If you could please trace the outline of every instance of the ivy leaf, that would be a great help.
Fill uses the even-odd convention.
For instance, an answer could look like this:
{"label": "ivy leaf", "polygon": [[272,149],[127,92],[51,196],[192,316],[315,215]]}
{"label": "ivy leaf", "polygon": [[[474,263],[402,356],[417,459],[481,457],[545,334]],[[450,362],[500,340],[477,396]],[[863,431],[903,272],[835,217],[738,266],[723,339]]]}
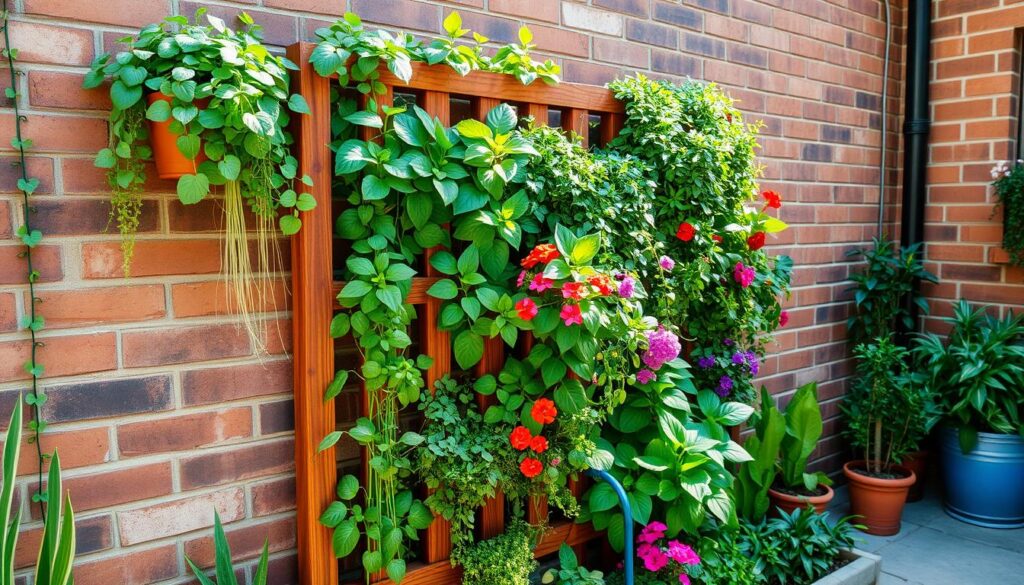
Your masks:
{"label": "ivy leaf", "polygon": [[337,501],[333,501],[328,507],[320,516],[320,523],[331,528],[337,527],[345,518],[348,512],[348,507],[343,502]]}
{"label": "ivy leaf", "polygon": [[102,148],[97,154],[94,161],[94,165],[98,168],[107,168],[105,169],[113,168],[116,164],[116,157],[110,148]]}
{"label": "ivy leaf", "polygon": [[455,337],[454,344],[454,355],[457,363],[463,369],[468,369],[478,363],[482,357],[484,348],[483,338],[478,334],[469,330],[465,330]]}
{"label": "ivy leaf", "polygon": [[333,431],[323,438],[318,447],[318,453],[322,452],[334,446],[340,439],[342,435],[342,431]]}
{"label": "ivy leaf", "polygon": [[361,190],[364,200],[370,201],[384,199],[390,192],[391,188],[389,184],[374,175],[366,175],[363,179],[361,185]]}
{"label": "ivy leaf", "polygon": [[28,180],[23,178],[19,178],[17,182],[17,188],[22,191],[27,195],[31,196],[35,191],[38,187],[39,183],[39,178],[32,178]]}
{"label": "ivy leaf", "polygon": [[[406,563],[404,559],[398,558],[394,558],[387,563],[386,571],[390,579],[397,584],[403,580],[406,574]],[[396,527],[395,532],[399,531]]]}
{"label": "ivy leaf", "polygon": [[339,498],[346,501],[354,499],[358,493],[359,485],[358,478],[353,475],[345,475],[339,480],[336,490]]}
{"label": "ivy leaf", "polygon": [[289,214],[285,215],[282,215],[279,220],[279,226],[283,235],[290,236],[296,234],[301,228],[301,219],[294,215]]}
{"label": "ivy leaf", "polygon": [[433,209],[433,202],[429,195],[422,193],[414,193],[405,198],[408,215],[414,226],[418,229],[422,228],[430,219]]}
{"label": "ivy leaf", "polygon": [[325,392],[324,399],[325,402],[337,397],[343,389],[348,379],[350,373],[346,370],[339,370],[335,375],[332,381],[328,386]]}
{"label": "ivy leaf", "polygon": [[146,118],[151,121],[158,122],[163,122],[169,119],[171,112],[171,106],[168,100],[157,100],[150,104],[146,111]]}
{"label": "ivy leaf", "polygon": [[238,177],[241,169],[241,161],[236,155],[226,154],[222,160],[218,162],[218,169],[225,179],[235,181]]}
{"label": "ivy leaf", "polygon": [[338,313],[332,320],[330,326],[330,334],[332,338],[339,338],[344,336],[350,331],[350,319],[348,314],[344,313]]}
{"label": "ivy leaf", "polygon": [[335,528],[332,541],[334,553],[337,558],[342,558],[348,556],[357,546],[360,534],[356,522],[353,518],[350,518],[342,522]]}
{"label": "ivy leaf", "polygon": [[324,76],[328,76],[338,71],[343,65],[348,56],[347,52],[338,53],[340,52],[328,42],[322,42],[313,50],[310,56],[310,62],[319,75]]}
{"label": "ivy leaf", "polygon": [[377,113],[365,111],[357,111],[344,117],[345,120],[356,125],[379,129],[383,127],[383,122]]}
{"label": "ivy leaf", "polygon": [[441,279],[435,283],[428,289],[427,294],[435,298],[446,300],[454,299],[458,294],[458,287],[451,279]]}
{"label": "ivy leaf", "polygon": [[130,87],[120,80],[115,80],[111,86],[110,94],[113,105],[120,110],[126,110],[130,108],[141,99],[142,93],[142,87],[137,85]]}
{"label": "ivy leaf", "polygon": [[179,178],[177,185],[177,195],[182,203],[188,205],[197,203],[203,199],[209,192],[210,185],[209,180],[204,174],[186,174]]}
{"label": "ivy leaf", "polygon": [[487,126],[494,130],[494,134],[506,134],[512,131],[516,127],[517,119],[515,112],[508,104],[502,103],[489,111],[486,117]]}
{"label": "ivy leaf", "polygon": [[475,139],[492,138],[493,134],[491,128],[479,121],[474,119],[461,120],[456,126],[456,129],[462,137],[466,138]]}
{"label": "ivy leaf", "polygon": [[397,312],[400,311],[403,301],[403,297],[400,289],[394,285],[387,285],[382,288],[376,290],[375,295],[382,303],[393,311]]}
{"label": "ivy leaf", "polygon": [[219,110],[211,109],[204,109],[198,113],[198,122],[202,127],[210,129],[216,129],[224,126],[224,116]]}
{"label": "ivy leaf", "polygon": [[185,158],[190,160],[195,159],[199,152],[200,148],[200,140],[198,136],[194,134],[180,135],[176,141],[177,148]]}
{"label": "ivy leaf", "polygon": [[421,501],[415,501],[412,505],[408,517],[408,521],[410,526],[415,529],[420,530],[428,528],[433,521],[434,517],[428,508]]}
{"label": "ivy leaf", "polygon": [[450,252],[443,250],[439,250],[432,254],[430,258],[430,263],[434,268],[443,273],[449,275],[454,275],[458,272],[457,263],[454,257]]}
{"label": "ivy leaf", "polygon": [[310,114],[310,110],[304,97],[299,94],[292,94],[288,100],[288,106],[291,111],[302,114]]}
{"label": "ivy leaf", "polygon": [[554,391],[554,399],[559,410],[571,414],[575,414],[581,412],[587,405],[587,399],[585,391],[579,380],[566,380]]}
{"label": "ivy leaf", "polygon": [[618,496],[610,485],[602,482],[593,487],[590,493],[589,500],[589,507],[592,512],[600,512],[612,509],[619,504]]}

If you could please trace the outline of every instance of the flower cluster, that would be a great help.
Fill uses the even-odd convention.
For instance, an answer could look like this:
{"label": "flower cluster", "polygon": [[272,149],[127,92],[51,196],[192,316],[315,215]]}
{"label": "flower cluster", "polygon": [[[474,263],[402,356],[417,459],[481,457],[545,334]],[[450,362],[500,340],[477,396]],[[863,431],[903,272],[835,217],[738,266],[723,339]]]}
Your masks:
{"label": "flower cluster", "polygon": [[[534,436],[526,426],[519,425],[508,435],[511,446],[518,451],[524,451],[528,450],[537,455],[544,453],[549,447],[547,438],[539,434]],[[552,400],[545,398],[540,398],[533,405],[531,409],[531,418],[539,425],[553,424],[558,414],[556,406]],[[531,479],[543,472],[543,463],[535,457],[528,455],[520,463],[519,469],[524,476]]]}
{"label": "flower cluster", "polygon": [[653,573],[664,572],[673,577],[677,577],[680,584],[685,585],[691,585],[690,575],[686,572],[700,565],[701,559],[693,548],[676,540],[665,542],[666,525],[657,521],[652,521],[643,528],[637,539],[637,557],[642,560],[645,569]]}
{"label": "flower cluster", "polygon": [[637,372],[637,381],[643,385],[657,378],[655,371],[661,368],[664,364],[677,358],[682,350],[678,337],[660,325],[657,330],[649,332],[647,336],[648,348],[642,356],[642,361],[647,367]]}
{"label": "flower cluster", "polygon": [[748,392],[752,392],[751,379],[759,373],[761,363],[757,352],[752,349],[740,349],[732,339],[723,339],[719,347],[696,349],[693,354],[696,359],[695,379],[699,388],[714,390],[722,398],[730,396],[734,399],[742,399]]}

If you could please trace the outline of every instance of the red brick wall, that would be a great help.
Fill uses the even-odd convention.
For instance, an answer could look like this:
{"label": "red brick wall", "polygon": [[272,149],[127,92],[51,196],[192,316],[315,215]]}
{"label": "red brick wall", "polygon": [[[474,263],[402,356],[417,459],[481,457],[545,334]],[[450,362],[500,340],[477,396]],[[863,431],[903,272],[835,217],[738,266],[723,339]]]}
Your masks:
{"label": "red brick wall", "polygon": [[[19,80],[26,132],[35,142],[29,169],[41,179],[34,222],[47,236],[35,255],[41,269],[40,308],[47,321],[40,361],[47,366],[46,449],[60,447],[80,521],[77,584],[188,582],[182,555],[208,562],[213,507],[221,512],[238,555],[253,556],[266,535],[270,537],[275,585],[289,582],[294,572],[293,489],[287,312],[268,315],[270,330],[280,324],[286,335],[261,362],[245,337],[219,309],[217,217],[212,203],[186,209],[177,203],[171,184],[154,181],[148,188],[132,279],[121,279],[117,233],[107,232],[106,187],[90,156],[106,143],[104,92],[80,90],[80,78],[91,58],[128,32],[172,12],[190,14],[202,3],[183,0],[17,0],[12,33],[26,76]],[[469,26],[498,41],[512,40],[520,23],[529,23],[542,50],[562,62],[566,80],[598,84],[635,70],[676,79],[686,76],[720,82],[763,127],[764,186],[784,194],[783,218],[795,226],[774,243],[797,260],[790,323],[781,333],[765,368],[765,383],[780,394],[808,381],[821,381],[830,435],[835,431],[836,402],[850,369],[844,345],[846,249],[866,242],[875,232],[883,35],[881,4],[877,1],[631,0],[464,0],[446,3],[394,0],[220,0],[209,3],[212,13],[227,17],[244,8],[267,27],[268,41],[280,46],[311,37],[313,30],[351,8],[372,23],[396,25],[418,32],[436,32],[445,13],[458,8]],[[7,410],[25,376],[20,367],[28,348],[16,324],[26,305],[23,265],[12,233],[21,219],[7,139],[0,143],[0,392]],[[901,93],[902,7],[896,6],[889,128],[895,128]],[[843,454],[834,436],[821,444],[822,466],[834,470]],[[10,137],[13,121],[9,103],[1,103],[0,129]],[[892,135],[890,168],[895,167],[898,140]],[[30,475],[19,495],[27,502]],[[22,471],[31,471],[28,451]],[[38,538],[35,520],[28,533]],[[23,567],[34,559],[20,555]]]}
{"label": "red brick wall", "polygon": [[[1019,106],[1020,30],[1024,25],[1024,7],[1008,0],[941,1],[933,13],[932,78],[930,89],[933,123],[930,141],[930,165],[928,171],[928,206],[926,216],[927,253],[932,269],[943,281],[930,289],[935,317],[951,315],[950,301],[963,297],[971,301],[997,305],[1002,310],[1024,307],[1024,269],[1007,265],[1007,255],[1000,247],[1004,222],[991,184],[990,170],[996,162],[1018,158],[1016,139]],[[928,327],[941,329],[943,324],[932,318]]]}

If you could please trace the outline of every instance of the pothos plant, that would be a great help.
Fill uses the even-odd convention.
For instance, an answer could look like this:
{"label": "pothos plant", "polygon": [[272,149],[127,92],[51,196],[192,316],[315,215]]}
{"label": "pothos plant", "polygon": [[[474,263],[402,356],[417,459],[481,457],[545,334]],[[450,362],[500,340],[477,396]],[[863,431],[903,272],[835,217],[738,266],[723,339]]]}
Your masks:
{"label": "pothos plant", "polygon": [[[110,146],[99,152],[94,164],[105,170],[113,193],[111,217],[121,231],[124,272],[129,273],[147,173],[146,164],[154,156],[147,122],[168,123],[178,152],[192,163],[192,170],[177,179],[176,193],[182,204],[193,205],[209,197],[214,186],[222,186],[225,230],[224,271],[233,291],[232,301],[251,334],[254,330],[249,315],[270,291],[256,279],[249,257],[248,228],[254,227],[257,237],[257,273],[268,274],[274,261],[273,240],[276,223],[284,235],[296,234],[301,225],[299,212],[315,208],[316,200],[302,189],[312,183],[308,176],[299,177],[297,160],[290,154],[289,112],[310,113],[303,96],[289,92],[288,70],[297,67],[287,59],[271,53],[261,42],[261,29],[245,12],[238,17],[245,28],[233,31],[221,19],[198,10],[195,24],[182,16],[167,17],[162,23],[145,26],[136,36],[119,39],[129,47],[115,56],[104,54],[95,59],[83,83],[89,89],[111,80]],[[256,226],[246,226],[247,211],[257,218]]]}

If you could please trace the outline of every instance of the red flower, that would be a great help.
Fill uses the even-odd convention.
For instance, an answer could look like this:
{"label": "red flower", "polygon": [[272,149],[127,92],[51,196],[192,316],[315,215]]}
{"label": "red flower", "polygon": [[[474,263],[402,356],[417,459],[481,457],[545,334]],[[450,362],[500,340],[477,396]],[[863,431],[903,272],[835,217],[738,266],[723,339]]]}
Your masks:
{"label": "red flower", "polygon": [[692,240],[695,234],[695,229],[693,225],[687,222],[682,222],[679,226],[677,230],[676,237],[684,242],[688,242]]}
{"label": "red flower", "polygon": [[533,438],[528,428],[522,425],[518,426],[510,433],[509,438],[511,445],[516,449],[521,451],[526,449],[531,446],[531,441]]}
{"label": "red flower", "polygon": [[557,415],[557,410],[553,401],[546,398],[539,398],[534,404],[531,409],[531,416],[536,423],[541,424],[550,424],[554,422]]}
{"label": "red flower", "polygon": [[563,298],[569,298],[578,300],[582,298],[583,284],[575,282],[567,282],[562,287],[562,294]]}
{"label": "red flower", "polygon": [[781,198],[779,194],[770,190],[766,190],[768,191],[764,191],[762,195],[766,202],[765,206],[775,209],[779,209],[781,206]]}
{"label": "red flower", "polygon": [[543,469],[543,464],[538,460],[533,458],[527,457],[520,463],[520,470],[525,477],[532,479],[541,473]]}
{"label": "red flower", "polygon": [[559,253],[556,247],[552,244],[540,244],[533,249],[528,256],[521,261],[521,265],[525,268],[530,269],[539,264],[545,264],[559,257]]}
{"label": "red flower", "polygon": [[594,276],[588,279],[588,283],[597,288],[601,296],[608,296],[612,294],[614,290],[612,280],[606,275],[602,274],[600,275]]}
{"label": "red flower", "polygon": [[789,321],[789,315],[788,311],[783,310],[780,314],[779,319],[779,327],[784,327]]}
{"label": "red flower", "polygon": [[530,447],[531,450],[539,454],[545,452],[548,448],[548,442],[546,438],[538,435],[531,440]]}
{"label": "red flower", "polygon": [[532,320],[538,313],[538,309],[536,303],[528,297],[522,299],[516,303],[515,308],[519,318],[528,321]]}
{"label": "red flower", "polygon": [[711,236],[712,240],[717,243],[721,243],[724,239],[719,235],[715,234]]}
{"label": "red flower", "polygon": [[756,232],[747,238],[748,247],[751,251],[755,251],[761,249],[765,244],[765,232],[759,232]]}
{"label": "red flower", "polygon": [[564,322],[567,327],[575,324],[579,325],[583,323],[581,311],[578,305],[564,305],[561,310],[559,316]]}

